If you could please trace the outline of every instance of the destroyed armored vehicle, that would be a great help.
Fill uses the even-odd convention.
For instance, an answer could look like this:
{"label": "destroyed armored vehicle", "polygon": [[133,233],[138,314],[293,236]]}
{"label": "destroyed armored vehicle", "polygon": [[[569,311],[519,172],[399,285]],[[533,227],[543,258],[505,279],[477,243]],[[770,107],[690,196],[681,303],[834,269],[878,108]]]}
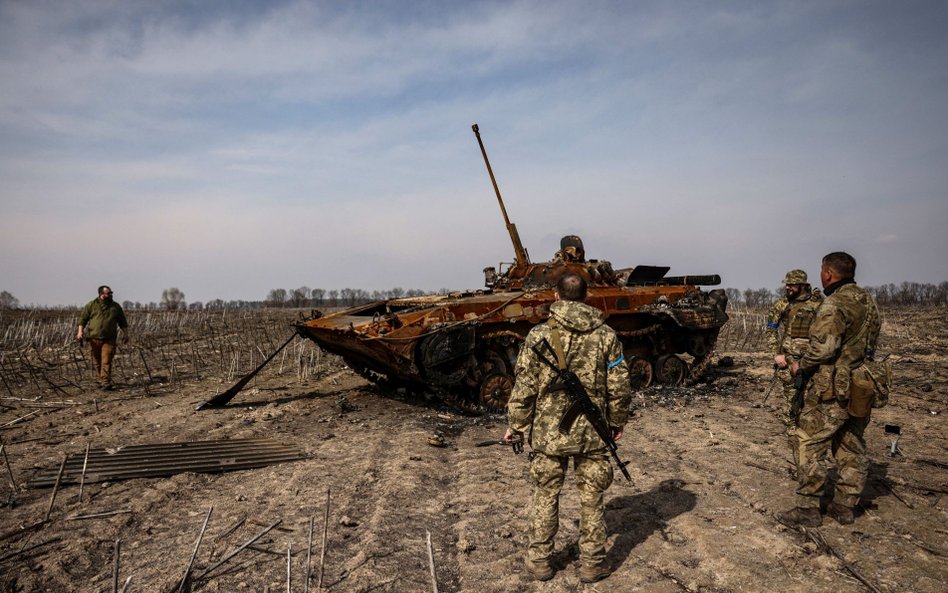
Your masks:
{"label": "destroyed armored vehicle", "polygon": [[666,277],[669,266],[644,266],[616,269],[607,261],[586,259],[582,241],[576,236],[565,237],[552,261],[532,263],[514,224],[510,223],[476,124],[474,130],[513,244],[515,262],[485,269],[485,289],[381,301],[324,315],[318,312],[296,326],[297,332],[327,351],[337,354],[352,368],[372,381],[413,386],[429,386],[490,409],[503,409],[512,388],[514,364],[527,332],[535,325],[547,319],[557,279],[567,270],[580,274],[590,285],[586,303],[603,311],[607,324],[617,331],[624,346],[634,387],[641,388],[655,382],[673,385],[697,378],[709,361],[720,328],[727,321],[725,292],[721,289],[704,292],[697,286],[720,284],[719,275]]}

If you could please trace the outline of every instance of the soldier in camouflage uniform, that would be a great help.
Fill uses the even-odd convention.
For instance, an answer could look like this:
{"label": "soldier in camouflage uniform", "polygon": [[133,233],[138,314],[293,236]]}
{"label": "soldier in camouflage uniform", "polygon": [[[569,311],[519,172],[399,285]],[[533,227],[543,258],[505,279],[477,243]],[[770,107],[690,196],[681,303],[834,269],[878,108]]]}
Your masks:
{"label": "soldier in camouflage uniform", "polygon": [[549,322],[535,326],[527,336],[516,365],[516,381],[508,403],[508,429],[503,439],[509,441],[527,432],[533,451],[531,474],[535,487],[529,530],[529,545],[526,562],[527,571],[537,580],[547,580],[554,575],[549,559],[554,549],[554,537],[558,529],[558,511],[559,497],[569,463],[572,458],[581,503],[579,544],[581,565],[579,572],[581,582],[595,582],[609,575],[609,569],[605,565],[605,529],[603,496],[613,479],[613,471],[605,445],[585,417],[579,417],[568,434],[560,434],[558,425],[568,407],[568,399],[564,392],[548,390],[555,377],[553,371],[538,361],[532,347],[545,339],[552,344],[557,337],[561,340],[567,367],[579,377],[593,402],[599,406],[618,440],[629,415],[631,389],[622,346],[615,332],[605,324],[601,311],[583,303],[586,293],[586,282],[577,273],[565,273],[557,284],[556,302],[551,305]]}
{"label": "soldier in camouflage uniform", "polygon": [[811,327],[808,347],[800,361],[793,363],[792,370],[810,377],[797,430],[799,437],[797,507],[779,515],[778,519],[785,524],[796,526],[819,526],[822,522],[819,505],[828,472],[822,461],[830,452],[838,465],[839,477],[835,485],[834,497],[826,512],[842,525],[851,524],[854,520],[853,510],[865,485],[868,471],[864,433],[869,421],[869,404],[852,389],[851,380],[853,371],[872,358],[881,325],[878,309],[868,292],[855,284],[854,275],[856,263],[852,256],[843,252],[834,252],[824,257],[821,270],[821,279],[826,297]]}
{"label": "soldier in camouflage uniform", "polygon": [[767,317],[767,336],[769,349],[773,358],[777,376],[782,383],[784,398],[784,406],[778,411],[778,417],[788,428],[788,438],[791,449],[795,454],[797,443],[794,421],[790,418],[790,408],[795,391],[790,366],[794,361],[798,361],[807,347],[810,326],[823,299],[823,295],[818,288],[811,290],[805,270],[796,269],[788,272],[783,281],[785,285],[785,296],[774,303]]}
{"label": "soldier in camouflage uniform", "polygon": [[578,235],[568,235],[561,238],[560,243],[560,249],[554,255],[552,262],[577,262],[581,263],[585,262],[585,252],[582,240]]}

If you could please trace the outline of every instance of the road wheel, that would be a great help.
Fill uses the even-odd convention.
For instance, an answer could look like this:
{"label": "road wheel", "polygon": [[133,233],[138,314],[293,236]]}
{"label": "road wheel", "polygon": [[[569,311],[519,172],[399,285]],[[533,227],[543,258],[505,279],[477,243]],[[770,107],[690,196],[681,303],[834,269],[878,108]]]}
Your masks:
{"label": "road wheel", "polygon": [[678,385],[682,383],[687,372],[687,363],[675,354],[666,354],[658,358],[655,365],[655,380],[659,383],[665,385]]}
{"label": "road wheel", "polygon": [[488,375],[483,379],[479,388],[479,395],[481,403],[488,409],[494,411],[501,411],[505,409],[513,388],[514,382],[513,378],[505,373],[496,372]]}
{"label": "road wheel", "polygon": [[645,358],[632,356],[627,359],[630,377],[630,382],[633,390],[638,390],[647,388],[652,384],[654,376],[654,370],[650,361]]}

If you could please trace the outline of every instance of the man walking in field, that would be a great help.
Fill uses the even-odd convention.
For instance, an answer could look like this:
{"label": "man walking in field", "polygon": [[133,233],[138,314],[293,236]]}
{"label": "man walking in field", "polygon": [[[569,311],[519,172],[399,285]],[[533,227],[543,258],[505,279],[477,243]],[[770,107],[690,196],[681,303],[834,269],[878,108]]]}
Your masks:
{"label": "man walking in field", "polygon": [[89,340],[91,355],[95,363],[100,390],[113,390],[111,374],[112,361],[115,353],[119,329],[122,334],[122,343],[126,345],[129,341],[127,329],[128,323],[122,307],[113,300],[113,293],[109,286],[103,285],[98,288],[98,297],[86,304],[80,315],[76,337],[76,341]]}
{"label": "man walking in field", "polygon": [[584,304],[587,288],[585,280],[576,273],[566,273],[559,279],[548,321],[533,328],[527,336],[516,365],[516,380],[508,405],[508,428],[503,440],[510,442],[526,433],[532,447],[531,476],[535,486],[529,530],[529,545],[525,564],[527,572],[535,579],[545,581],[553,577],[550,561],[559,520],[558,513],[559,497],[570,460],[572,460],[581,503],[579,544],[581,567],[579,571],[580,581],[587,583],[599,581],[611,573],[605,562],[606,527],[604,520],[603,494],[613,481],[613,470],[604,443],[584,416],[580,416],[565,435],[557,428],[569,405],[568,396],[552,384],[556,374],[538,360],[533,348],[545,339],[555,347],[561,346],[567,368],[577,375],[591,399],[608,421],[614,439],[618,440],[629,415],[631,389],[622,346],[614,330],[607,326],[600,310]]}
{"label": "man walking in field", "polygon": [[776,375],[782,384],[784,399],[784,404],[777,416],[788,427],[788,441],[795,460],[799,437],[796,436],[796,423],[790,412],[795,392],[790,366],[801,358],[808,345],[810,327],[823,300],[823,296],[819,289],[811,289],[805,271],[797,269],[788,272],[783,280],[785,287],[785,296],[774,303],[770,310],[767,320],[767,340],[774,363]]}
{"label": "man walking in field", "polygon": [[854,275],[857,261],[845,252],[834,252],[825,256],[822,261],[821,278],[826,297],[811,327],[808,345],[801,359],[790,366],[794,374],[801,373],[809,379],[797,432],[799,437],[797,507],[777,516],[785,525],[814,527],[821,525],[820,500],[828,472],[822,461],[828,452],[836,460],[839,472],[833,499],[826,512],[842,525],[854,522],[854,510],[869,474],[864,435],[875,391],[863,387],[868,362],[871,366],[881,325],[877,306],[867,291],[855,284]]}

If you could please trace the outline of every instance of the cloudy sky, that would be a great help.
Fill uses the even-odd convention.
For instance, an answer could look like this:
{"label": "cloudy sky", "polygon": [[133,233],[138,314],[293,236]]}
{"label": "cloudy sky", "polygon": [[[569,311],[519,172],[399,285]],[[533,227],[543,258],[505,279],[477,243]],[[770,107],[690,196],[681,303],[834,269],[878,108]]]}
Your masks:
{"label": "cloudy sky", "polygon": [[691,2],[479,2],[1,1],[0,10],[0,286],[26,304],[60,305],[86,302],[100,283],[111,283],[119,300],[158,301],[163,288],[179,287],[190,300],[263,299],[271,288],[478,288],[483,267],[513,258],[509,240],[470,125],[478,122],[507,208],[534,260],[549,259],[563,234],[582,234],[588,254],[622,267],[638,264],[671,265],[673,274],[720,273],[727,287],[775,287],[787,269],[799,266],[816,275],[821,255],[841,248],[857,257],[862,284],[948,281],[948,3],[935,1]]}

